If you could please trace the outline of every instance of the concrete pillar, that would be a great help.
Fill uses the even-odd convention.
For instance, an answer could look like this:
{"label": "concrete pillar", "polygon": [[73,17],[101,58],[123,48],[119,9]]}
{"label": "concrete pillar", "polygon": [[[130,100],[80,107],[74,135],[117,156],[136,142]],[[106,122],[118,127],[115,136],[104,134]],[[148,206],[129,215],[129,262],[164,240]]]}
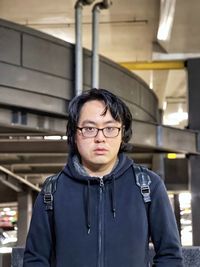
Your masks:
{"label": "concrete pillar", "polygon": [[189,159],[189,167],[190,185],[190,189],[192,197],[191,201],[192,217],[192,222],[193,240],[193,245],[196,246],[200,246],[200,232],[199,228],[200,224],[200,179],[200,156],[190,156]]}
{"label": "concrete pillar", "polygon": [[32,197],[32,192],[29,188],[28,190],[18,193],[18,240],[17,245],[20,246],[24,246],[26,241],[26,238],[30,222],[32,213],[32,208],[33,204]]}
{"label": "concrete pillar", "polygon": [[178,229],[180,237],[181,237],[181,220],[180,209],[179,194],[174,194],[174,211],[176,219]]}
{"label": "concrete pillar", "polygon": [[0,267],[10,267],[11,265],[11,254],[9,253],[0,253]]}
{"label": "concrete pillar", "polygon": [[156,173],[163,179],[165,178],[164,163],[164,154],[158,153],[157,154],[153,154],[152,163],[152,170]]}
{"label": "concrete pillar", "polygon": [[199,108],[200,98],[200,89],[199,91],[200,85],[200,58],[193,58],[195,59],[190,59],[187,61],[188,79],[188,127],[191,129],[196,130],[200,130]]}
{"label": "concrete pillar", "polygon": [[158,112],[159,116],[158,117],[158,122],[159,124],[163,124],[163,116],[164,112],[163,109],[159,109]]}
{"label": "concrete pillar", "polygon": [[[200,131],[200,123],[199,114],[200,110],[199,106],[200,100],[200,71],[199,73],[200,67],[200,58],[195,58],[187,60],[188,80],[188,128]],[[200,167],[200,156],[194,156],[190,155],[189,158],[190,169],[189,174],[190,188],[192,196],[191,204],[192,212],[192,216],[193,238],[193,245],[197,246],[200,245],[200,233],[199,229],[200,221]],[[197,139],[197,144],[200,149],[200,138]]]}

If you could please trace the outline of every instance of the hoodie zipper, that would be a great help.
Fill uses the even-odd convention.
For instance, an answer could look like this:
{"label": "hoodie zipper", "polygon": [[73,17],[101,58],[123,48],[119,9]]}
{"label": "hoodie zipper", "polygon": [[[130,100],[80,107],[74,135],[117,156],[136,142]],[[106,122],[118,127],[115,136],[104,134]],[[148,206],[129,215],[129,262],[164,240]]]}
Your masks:
{"label": "hoodie zipper", "polygon": [[103,177],[99,177],[100,181],[99,194],[99,237],[98,235],[99,241],[98,259],[98,267],[102,267],[104,266],[103,261],[104,256],[103,255],[103,236],[104,228],[103,230],[104,224],[104,207],[103,203],[104,197],[104,184]]}

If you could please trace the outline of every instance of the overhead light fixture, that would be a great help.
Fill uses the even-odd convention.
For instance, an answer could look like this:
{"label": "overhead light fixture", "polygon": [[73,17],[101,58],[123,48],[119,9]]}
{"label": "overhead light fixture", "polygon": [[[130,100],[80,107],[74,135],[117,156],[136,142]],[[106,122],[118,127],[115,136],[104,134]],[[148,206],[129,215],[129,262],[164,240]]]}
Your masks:
{"label": "overhead light fixture", "polygon": [[54,135],[56,136],[44,136],[44,139],[47,140],[61,140],[62,137],[58,135]]}
{"label": "overhead light fixture", "polygon": [[169,125],[173,126],[178,125],[182,122],[188,119],[188,113],[183,111],[182,107],[179,107],[178,111],[176,112],[174,112],[164,116],[164,120],[163,121],[165,125]]}
{"label": "overhead light fixture", "polygon": [[11,253],[12,251],[12,247],[0,247],[0,254],[7,253]]}
{"label": "overhead light fixture", "polygon": [[168,159],[176,159],[177,158],[177,154],[175,153],[168,153],[167,156]]}
{"label": "overhead light fixture", "polygon": [[176,4],[176,0],[161,0],[160,3],[160,17],[158,30],[157,37],[158,40],[166,41],[170,39],[172,29],[174,20],[175,8]]}
{"label": "overhead light fixture", "polygon": [[167,101],[164,101],[163,104],[163,110],[165,111],[167,107]]}

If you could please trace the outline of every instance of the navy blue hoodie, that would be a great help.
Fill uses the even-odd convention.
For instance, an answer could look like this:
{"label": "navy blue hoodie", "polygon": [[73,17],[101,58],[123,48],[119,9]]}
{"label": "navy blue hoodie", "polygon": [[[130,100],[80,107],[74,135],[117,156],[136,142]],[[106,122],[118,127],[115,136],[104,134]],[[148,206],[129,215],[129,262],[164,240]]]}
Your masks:
{"label": "navy blue hoodie", "polygon": [[43,192],[39,194],[36,200],[26,244],[23,267],[51,267],[50,260],[53,248],[55,248],[56,254],[56,267],[148,267],[149,245],[149,234],[156,252],[153,266],[158,267],[182,267],[181,249],[179,239],[176,223],[166,191],[165,187],[162,181],[155,173],[148,171],[151,178],[151,202],[149,208],[149,215],[147,216],[145,205],[139,188],[136,184],[133,165],[133,161],[127,158],[124,154],[120,154],[118,164],[112,172],[101,179],[97,177],[91,177],[87,175],[76,161],[71,157],[60,175],[54,197],[54,226],[56,241],[52,243],[52,239],[48,216],[43,199]]}

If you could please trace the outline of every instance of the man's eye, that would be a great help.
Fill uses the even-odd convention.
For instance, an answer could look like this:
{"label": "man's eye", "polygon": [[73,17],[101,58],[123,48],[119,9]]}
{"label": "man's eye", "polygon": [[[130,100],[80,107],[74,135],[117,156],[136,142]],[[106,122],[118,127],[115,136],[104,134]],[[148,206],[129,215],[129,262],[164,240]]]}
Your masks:
{"label": "man's eye", "polygon": [[105,128],[107,132],[111,132],[115,130],[115,127],[107,127]]}
{"label": "man's eye", "polygon": [[94,132],[95,130],[95,128],[93,127],[84,127],[84,130],[87,132]]}

